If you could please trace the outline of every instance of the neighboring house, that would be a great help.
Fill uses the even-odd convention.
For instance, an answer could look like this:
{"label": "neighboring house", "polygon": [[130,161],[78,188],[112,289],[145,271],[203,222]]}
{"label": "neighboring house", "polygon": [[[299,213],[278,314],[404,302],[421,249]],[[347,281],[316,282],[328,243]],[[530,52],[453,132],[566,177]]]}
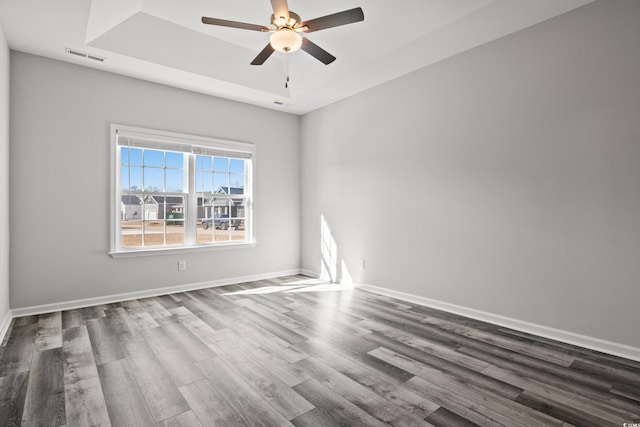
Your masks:
{"label": "neighboring house", "polygon": [[[231,218],[243,218],[245,214],[244,198],[233,198],[233,196],[244,196],[244,188],[238,187],[221,187],[210,197],[206,198],[201,206],[204,215],[199,217],[208,218],[214,217]],[[213,215],[211,215],[211,210],[213,210]]]}
{"label": "neighboring house", "polygon": [[[184,197],[177,196],[145,195],[143,204],[141,195],[121,195],[121,219],[126,220],[144,219],[149,220],[164,220],[166,213],[167,219],[172,214],[180,214],[181,219],[184,212]],[[197,202],[198,210],[198,218],[211,218],[215,217],[230,218],[244,218],[245,214],[244,198],[232,198],[236,195],[244,196],[244,189],[237,187],[221,188],[211,195],[206,197],[199,197]]]}
{"label": "neighboring house", "polygon": [[121,195],[121,216],[122,220],[157,219],[158,205],[156,201],[151,197],[146,197],[145,203],[143,203],[142,198],[136,195]]}
{"label": "neighboring house", "polygon": [[154,196],[148,195],[144,196],[144,204],[140,195],[121,195],[121,218],[124,220],[134,220],[138,219],[151,220],[165,219],[165,212],[169,215],[174,214],[182,214],[184,211],[184,201],[182,197],[176,196]]}

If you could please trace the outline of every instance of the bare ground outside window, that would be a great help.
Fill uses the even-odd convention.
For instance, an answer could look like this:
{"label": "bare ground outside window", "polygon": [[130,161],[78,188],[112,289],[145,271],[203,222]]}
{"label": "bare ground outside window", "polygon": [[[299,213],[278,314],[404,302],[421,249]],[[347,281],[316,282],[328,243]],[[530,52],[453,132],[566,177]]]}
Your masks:
{"label": "bare ground outside window", "polygon": [[[245,240],[245,230],[242,229],[238,230],[234,229],[222,230],[212,228],[204,229],[201,222],[197,223],[197,243],[203,243]],[[121,247],[142,247],[143,224],[142,220],[121,221]],[[144,221],[144,246],[161,246],[165,245],[165,231],[164,222],[155,220],[153,221]],[[184,225],[167,224],[166,227],[166,245],[179,245],[184,244]]]}

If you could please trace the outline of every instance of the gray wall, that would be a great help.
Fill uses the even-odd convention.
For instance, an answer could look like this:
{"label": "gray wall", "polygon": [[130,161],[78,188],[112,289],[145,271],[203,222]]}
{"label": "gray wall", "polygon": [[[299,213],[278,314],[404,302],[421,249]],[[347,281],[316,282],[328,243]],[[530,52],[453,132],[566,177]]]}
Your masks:
{"label": "gray wall", "polygon": [[[320,221],[324,217],[338,249],[338,265],[343,261],[354,280],[639,348],[638,319],[640,264],[640,27],[640,2],[633,0],[599,1],[304,116],[302,120],[302,268],[313,271],[321,270]],[[360,258],[366,259],[366,270],[359,269]]]}
{"label": "gray wall", "polygon": [[0,323],[4,320],[9,311],[9,262],[10,256],[9,243],[10,239],[9,216],[9,118],[10,102],[9,95],[10,79],[9,75],[10,67],[9,63],[10,53],[2,26],[0,23]]}
{"label": "gray wall", "polygon": [[[193,93],[22,53],[11,52],[11,171],[10,180],[11,232],[11,307],[15,308],[245,276],[267,274],[299,268],[300,250],[299,117],[291,115]],[[257,149],[256,184],[256,228],[258,244],[255,248],[113,260],[107,253],[109,249],[110,155],[109,126],[111,122],[256,143]],[[178,259],[187,260],[187,271],[177,272]]]}

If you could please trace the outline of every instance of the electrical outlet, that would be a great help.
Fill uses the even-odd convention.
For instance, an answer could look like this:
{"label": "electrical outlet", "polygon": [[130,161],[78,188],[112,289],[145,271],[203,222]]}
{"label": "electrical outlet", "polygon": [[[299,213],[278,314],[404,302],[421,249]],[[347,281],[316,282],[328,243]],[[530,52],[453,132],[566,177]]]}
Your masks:
{"label": "electrical outlet", "polygon": [[364,259],[360,259],[360,267],[363,271],[364,270],[366,266],[365,259],[363,258]]}
{"label": "electrical outlet", "polygon": [[178,262],[178,271],[185,271],[186,269],[186,261],[182,260],[181,260],[179,261]]}

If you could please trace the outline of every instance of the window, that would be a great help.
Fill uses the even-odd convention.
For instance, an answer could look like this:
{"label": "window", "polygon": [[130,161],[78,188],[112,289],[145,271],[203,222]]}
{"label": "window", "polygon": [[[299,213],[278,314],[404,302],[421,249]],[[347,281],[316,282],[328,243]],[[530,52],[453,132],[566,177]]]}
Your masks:
{"label": "window", "polygon": [[252,181],[255,153],[255,146],[250,144],[116,125],[112,126],[113,191],[111,254],[145,254],[153,251],[192,248],[216,248],[254,242],[253,224]]}

